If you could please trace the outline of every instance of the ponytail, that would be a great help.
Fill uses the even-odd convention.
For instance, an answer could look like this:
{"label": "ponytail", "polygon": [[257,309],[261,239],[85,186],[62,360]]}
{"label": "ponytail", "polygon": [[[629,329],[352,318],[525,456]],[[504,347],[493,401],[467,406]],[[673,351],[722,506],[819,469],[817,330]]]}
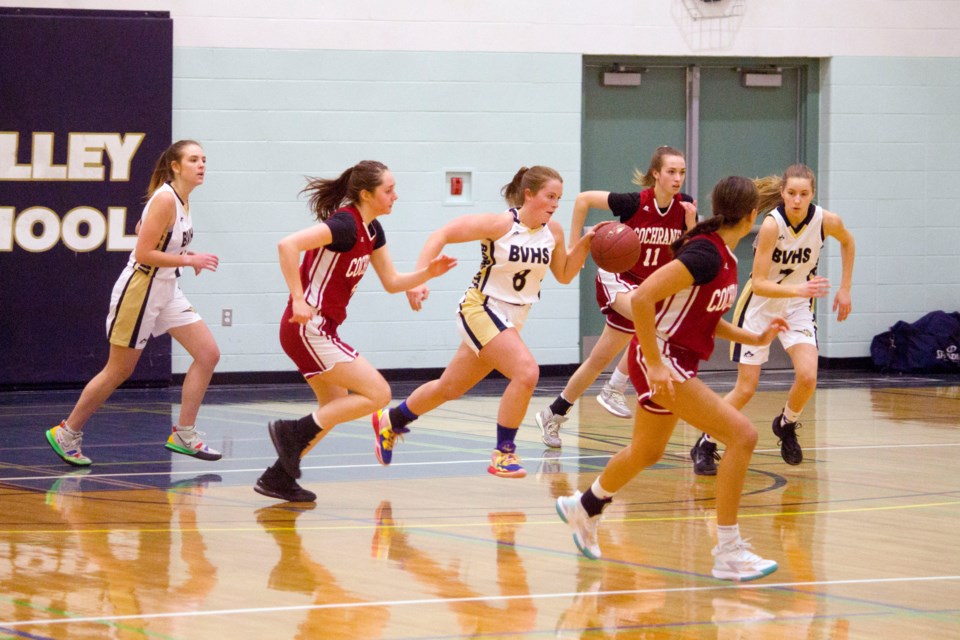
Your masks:
{"label": "ponytail", "polygon": [[168,182],[172,182],[175,178],[175,174],[172,168],[172,163],[177,162],[182,162],[185,148],[190,145],[202,146],[197,142],[189,139],[184,139],[176,142],[169,146],[161,155],[157,161],[153,170],[146,193],[146,199],[149,199],[159,187]]}
{"label": "ponytail", "polygon": [[550,167],[537,165],[530,167],[521,167],[510,182],[501,189],[501,194],[511,207],[520,207],[524,204],[526,191],[529,189],[531,193],[536,194],[550,180],[557,180],[563,182],[562,178],[558,172]]}
{"label": "ponytail", "polygon": [[382,183],[383,173],[388,170],[387,166],[377,161],[365,160],[347,169],[336,179],[322,178],[308,178],[307,186],[299,192],[308,194],[308,202],[318,221],[324,221],[333,213],[346,203],[358,204],[362,190],[372,192]]}
{"label": "ponytail", "polygon": [[753,180],[740,176],[732,176],[723,179],[717,183],[711,194],[713,216],[699,223],[687,232],[670,246],[675,254],[682,245],[695,236],[708,234],[717,231],[723,227],[733,227],[752,214],[758,207],[760,194]]}

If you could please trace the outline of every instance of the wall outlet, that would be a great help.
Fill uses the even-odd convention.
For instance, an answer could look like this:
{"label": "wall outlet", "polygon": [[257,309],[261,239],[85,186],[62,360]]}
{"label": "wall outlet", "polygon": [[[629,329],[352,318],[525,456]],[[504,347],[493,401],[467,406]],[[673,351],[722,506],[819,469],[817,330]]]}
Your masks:
{"label": "wall outlet", "polygon": [[222,309],[221,326],[227,327],[232,326],[233,313],[231,309]]}

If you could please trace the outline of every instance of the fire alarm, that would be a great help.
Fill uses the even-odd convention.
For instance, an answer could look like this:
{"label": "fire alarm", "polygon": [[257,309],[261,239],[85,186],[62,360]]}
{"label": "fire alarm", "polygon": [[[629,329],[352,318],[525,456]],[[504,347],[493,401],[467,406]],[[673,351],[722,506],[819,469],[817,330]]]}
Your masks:
{"label": "fire alarm", "polygon": [[450,195],[454,196],[458,196],[462,195],[463,191],[463,178],[456,176],[450,178]]}

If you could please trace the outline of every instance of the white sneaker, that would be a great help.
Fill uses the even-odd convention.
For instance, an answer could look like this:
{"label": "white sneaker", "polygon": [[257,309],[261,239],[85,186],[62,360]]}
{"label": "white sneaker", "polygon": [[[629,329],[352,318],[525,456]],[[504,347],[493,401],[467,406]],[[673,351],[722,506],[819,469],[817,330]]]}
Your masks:
{"label": "white sneaker", "polygon": [[623,392],[609,385],[609,383],[604,385],[600,393],[596,396],[597,400],[607,411],[616,416],[622,418],[628,418],[632,417],[632,413],[627,403],[626,398]]}
{"label": "white sneaker", "polygon": [[736,581],[750,581],[770,575],[778,569],[778,562],[771,560],[764,559],[750,551],[751,545],[740,539],[721,548],[719,545],[711,551],[716,559],[712,573],[715,578]]}
{"label": "white sneaker", "polygon": [[582,554],[590,559],[597,560],[601,559],[601,552],[598,542],[597,535],[600,516],[588,516],[581,503],[582,492],[578,491],[571,496],[560,496],[556,502],[556,510],[559,516],[572,529],[574,542]]}
{"label": "white sneaker", "polygon": [[221,460],[222,455],[220,452],[205,445],[200,436],[205,435],[194,428],[175,427],[165,443],[165,448],[174,452],[197,458],[202,460],[211,461]]}
{"label": "white sneaker", "polygon": [[556,414],[548,407],[536,413],[536,421],[542,432],[542,440],[545,445],[552,448],[560,448],[562,444],[559,434],[561,424],[567,421],[567,417]]}

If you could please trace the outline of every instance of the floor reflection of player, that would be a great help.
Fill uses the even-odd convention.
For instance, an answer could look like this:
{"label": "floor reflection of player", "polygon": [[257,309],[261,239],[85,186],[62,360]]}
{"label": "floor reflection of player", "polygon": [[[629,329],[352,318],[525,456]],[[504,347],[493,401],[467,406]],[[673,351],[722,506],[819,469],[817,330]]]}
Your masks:
{"label": "floor reflection of player", "polygon": [[[123,506],[123,498],[105,499],[102,492],[94,497],[81,491],[82,483],[95,481],[96,477],[73,476],[58,480],[47,493],[46,502],[77,534],[76,553],[84,558],[88,566],[79,582],[75,576],[64,576],[64,582],[83,595],[84,602],[98,602],[96,613],[105,617],[143,614],[157,603],[172,603],[180,610],[197,609],[218,583],[217,568],[206,558],[206,546],[197,526],[196,507],[199,498],[207,484],[221,478],[213,473],[172,484],[166,492],[166,499],[149,501],[149,517],[156,528],[145,528],[135,532],[113,530],[103,524],[117,521],[119,505]],[[157,618],[142,625],[127,624],[111,626],[110,638],[134,638],[171,632],[176,622],[167,618]],[[170,569],[174,552],[173,537],[175,523],[179,523],[180,557],[187,568],[183,582],[172,584]],[[72,625],[67,630],[71,640],[83,629],[92,628],[96,638],[108,637],[103,627]],[[136,504],[137,498],[131,497],[129,506]]]}
{"label": "floor reflection of player", "polygon": [[497,634],[520,634],[533,629],[538,610],[529,596],[530,592],[526,572],[514,546],[516,533],[525,521],[523,512],[492,512],[487,515],[496,542],[496,570],[498,587],[505,600],[502,607],[492,606],[480,600],[455,601],[459,599],[471,599],[484,596],[463,581],[457,568],[442,565],[424,552],[411,544],[403,527],[394,521],[390,501],[380,502],[375,514],[377,528],[374,533],[371,553],[374,557],[391,560],[439,597],[453,600],[447,604],[456,615],[464,636],[473,637],[501,637]]}
{"label": "floor reflection of player", "polygon": [[341,587],[335,575],[313,559],[303,545],[301,536],[296,530],[296,521],[300,516],[314,508],[313,504],[307,503],[296,507],[285,505],[279,505],[262,508],[256,511],[257,520],[273,538],[280,550],[280,557],[269,576],[267,585],[270,589],[304,594],[312,597],[317,605],[340,603],[345,606],[308,609],[305,618],[298,626],[294,640],[337,639],[373,639],[381,637],[390,616],[389,608],[385,606],[349,606],[366,601]]}
{"label": "floor reflection of player", "polygon": [[[558,620],[556,627],[556,638],[611,638],[616,637],[645,638],[648,630],[651,637],[663,637],[663,626],[670,621],[665,615],[666,592],[657,590],[666,586],[660,574],[637,567],[644,563],[641,546],[625,538],[627,531],[613,527],[606,527],[603,547],[613,549],[624,562],[598,564],[584,561],[578,562],[576,596]],[[555,498],[566,495],[577,485],[576,478],[570,478],[570,474],[562,472],[562,466],[557,460],[545,455],[541,468],[540,480],[548,485],[550,494]]]}

